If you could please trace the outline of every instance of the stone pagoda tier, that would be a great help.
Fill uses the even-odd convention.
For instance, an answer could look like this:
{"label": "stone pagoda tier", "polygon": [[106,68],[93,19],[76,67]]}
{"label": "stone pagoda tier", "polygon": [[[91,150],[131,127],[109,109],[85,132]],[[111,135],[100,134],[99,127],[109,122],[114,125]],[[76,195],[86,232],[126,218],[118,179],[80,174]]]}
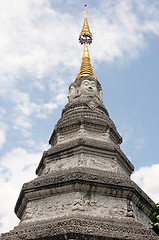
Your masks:
{"label": "stone pagoda tier", "polygon": [[27,183],[24,183],[15,207],[15,212],[20,220],[19,225],[9,232],[1,235],[0,240],[71,240],[75,239],[82,240],[117,240],[121,239],[138,240],[157,240],[159,238],[151,228],[151,224],[149,218],[155,209],[155,203],[129,178],[134,169],[132,164],[121,150],[120,146],[122,139],[108,113],[102,101],[102,90],[101,85],[98,80],[94,77],[89,55],[87,43],[91,43],[92,37],[88,25],[86,12],[83,28],[79,39],[81,43],[84,43],[84,52],[80,71],[76,79],[69,87],[68,102],[62,111],[62,115],[55,127],[49,141],[51,148],[44,152],[40,162],[36,170],[37,178]]}

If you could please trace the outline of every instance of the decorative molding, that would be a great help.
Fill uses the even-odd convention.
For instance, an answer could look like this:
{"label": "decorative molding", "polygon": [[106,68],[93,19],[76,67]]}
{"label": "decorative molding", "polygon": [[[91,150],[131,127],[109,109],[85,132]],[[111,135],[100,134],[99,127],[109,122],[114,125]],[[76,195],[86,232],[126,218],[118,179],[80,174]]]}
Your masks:
{"label": "decorative molding", "polygon": [[84,192],[78,192],[65,193],[58,195],[51,196],[47,196],[47,198],[35,199],[29,201],[23,214],[22,218],[21,223],[40,221],[45,220],[50,218],[53,219],[58,218],[64,216],[71,216],[73,212],[75,217],[80,212],[86,216],[99,217],[103,218],[107,216],[116,217],[123,217],[121,218],[127,217],[127,200],[123,198],[112,197],[101,195],[97,193],[90,193],[90,195]]}
{"label": "decorative molding", "polygon": [[52,175],[48,173],[48,176],[40,177],[28,183],[24,184],[17,202],[15,209],[15,211],[18,217],[21,218],[26,206],[23,203],[23,198],[28,200],[35,199],[45,197],[55,194],[73,191],[80,191],[85,192],[100,193],[103,195],[122,198],[128,199],[132,199],[132,200],[146,215],[150,216],[155,209],[155,205],[151,199],[149,199],[147,195],[132,181],[127,177],[122,176],[118,173],[107,172],[103,171],[83,168],[77,167],[77,168],[56,172]]}
{"label": "decorative molding", "polygon": [[84,167],[106,171],[113,172],[123,174],[128,177],[129,177],[129,175],[127,171],[122,167],[115,156],[106,156],[99,154],[87,153],[82,151],[81,153],[75,153],[74,155],[70,156],[63,156],[62,158],[46,159],[44,163],[44,167],[42,171],[39,174],[39,176],[47,175],[48,174],[52,171],[67,170],[71,168],[80,167]]}
{"label": "decorative molding", "polygon": [[[119,146],[110,142],[104,142],[99,140],[87,138],[82,137],[84,138],[79,138],[71,140],[66,142],[52,147],[47,151],[47,155],[48,157],[56,153],[56,154],[62,151],[62,152],[66,151],[65,152],[69,150],[74,151],[74,148],[80,147],[84,149],[84,147],[87,147],[87,151],[89,147],[95,149],[95,151],[101,150],[102,151],[108,151],[117,154],[121,157],[121,160],[122,162],[130,173],[134,170],[134,167],[122,151]],[[37,172],[40,167],[42,163],[42,162],[38,165]]]}
{"label": "decorative molding", "polygon": [[81,97],[83,98],[77,97],[79,98],[75,98],[73,102],[72,101],[66,105],[63,111],[62,116],[59,120],[55,127],[55,128],[49,141],[50,144],[54,145],[56,142],[54,138],[56,138],[56,133],[60,133],[61,131],[65,132],[66,129],[72,129],[76,126],[82,124],[84,121],[86,125],[91,125],[93,130],[95,126],[101,129],[101,127],[105,129],[106,128],[110,128],[110,133],[116,142],[119,144],[123,141],[120,135],[117,131],[114,122],[110,119],[107,111],[104,106],[98,99],[90,97]]}
{"label": "decorative molding", "polygon": [[123,239],[124,240],[158,240],[159,238],[151,228],[150,230],[146,229],[143,225],[133,219],[128,221],[123,219],[118,219],[110,218],[104,219],[96,218],[92,219],[91,217],[81,217],[79,213],[79,216],[75,218],[75,217],[69,218],[67,216],[61,219],[60,218],[55,221],[53,220],[48,221],[44,221],[40,223],[37,222],[29,224],[20,225],[13,230],[7,233],[1,235],[0,240],[21,240],[23,239],[28,240],[32,239],[33,240],[39,240],[39,239],[43,240],[48,239],[53,237],[56,240],[70,239],[85,240],[92,240],[108,240],[106,239],[115,240],[113,239],[119,240]]}
{"label": "decorative molding", "polygon": [[110,135],[110,131],[109,127],[108,129],[104,131],[102,130],[97,130],[99,131],[92,129],[94,130],[89,130],[85,128],[83,124],[81,124],[79,130],[77,127],[76,131],[60,133],[58,132],[56,136],[56,142],[54,139],[54,143],[53,146],[57,144],[65,143],[66,142],[71,140],[72,141],[78,138],[88,138],[102,141],[116,144],[116,143],[112,137]]}
{"label": "decorative molding", "polygon": [[148,218],[146,214],[138,207],[132,202],[133,215],[136,220],[142,223],[143,223],[144,226],[149,229],[150,228],[152,227],[151,223],[150,218]]}

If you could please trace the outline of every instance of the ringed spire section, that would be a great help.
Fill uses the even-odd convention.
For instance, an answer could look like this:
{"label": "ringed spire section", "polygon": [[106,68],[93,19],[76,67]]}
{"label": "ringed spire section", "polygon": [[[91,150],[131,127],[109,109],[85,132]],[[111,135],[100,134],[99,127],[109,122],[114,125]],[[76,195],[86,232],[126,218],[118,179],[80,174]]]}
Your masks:
{"label": "ringed spire section", "polygon": [[82,61],[79,74],[78,74],[77,78],[82,78],[80,77],[91,75],[93,78],[94,76],[93,69],[91,63],[88,49],[87,42],[85,42],[84,45],[84,49]]}

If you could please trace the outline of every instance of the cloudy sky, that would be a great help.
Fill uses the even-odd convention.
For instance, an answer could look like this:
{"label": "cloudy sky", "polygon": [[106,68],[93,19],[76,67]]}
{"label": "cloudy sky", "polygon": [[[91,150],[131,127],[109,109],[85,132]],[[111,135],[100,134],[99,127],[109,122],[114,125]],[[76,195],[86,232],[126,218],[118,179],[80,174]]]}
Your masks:
{"label": "cloudy sky", "polygon": [[159,202],[159,159],[158,155],[159,143],[158,137],[159,133],[159,16],[159,1],[153,0],[84,0],[4,0],[0,0],[0,153],[0,183],[1,187],[0,196],[0,232],[8,231],[18,224],[18,220],[14,213],[14,207],[23,183],[35,178],[35,170],[44,150],[49,149],[48,140],[67,100],[68,86],[76,77],[79,71],[84,47],[78,43],[78,37],[83,24],[83,16],[84,4],[88,5],[87,11],[89,24],[93,37],[93,42],[89,48],[92,64],[94,68],[94,74],[102,84],[104,96],[104,103],[123,138],[121,148],[135,166],[135,171],[132,177],[155,202]]}

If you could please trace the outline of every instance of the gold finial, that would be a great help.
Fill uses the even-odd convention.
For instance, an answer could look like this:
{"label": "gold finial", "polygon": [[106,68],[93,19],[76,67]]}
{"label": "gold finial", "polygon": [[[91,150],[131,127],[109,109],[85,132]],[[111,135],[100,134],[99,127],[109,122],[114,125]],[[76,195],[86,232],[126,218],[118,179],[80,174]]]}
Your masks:
{"label": "gold finial", "polygon": [[90,31],[87,19],[87,15],[86,10],[87,5],[85,5],[85,10],[83,11],[84,15],[84,22],[82,30],[79,37],[79,40],[81,44],[85,43],[87,40],[87,44],[88,43],[90,44],[92,41],[92,33]]}
{"label": "gold finial", "polygon": [[87,43],[89,43],[89,45],[92,41],[92,35],[89,29],[88,23],[87,21],[86,4],[85,7],[85,11],[83,13],[85,14],[84,19],[84,23],[79,39],[82,45],[84,42],[84,49],[82,61],[80,71],[77,77],[78,78],[85,76],[86,76],[90,75],[94,77],[93,70],[90,59]]}
{"label": "gold finial", "polygon": [[85,5],[85,10],[83,12],[85,15],[85,20],[87,17],[86,9],[87,5]]}

